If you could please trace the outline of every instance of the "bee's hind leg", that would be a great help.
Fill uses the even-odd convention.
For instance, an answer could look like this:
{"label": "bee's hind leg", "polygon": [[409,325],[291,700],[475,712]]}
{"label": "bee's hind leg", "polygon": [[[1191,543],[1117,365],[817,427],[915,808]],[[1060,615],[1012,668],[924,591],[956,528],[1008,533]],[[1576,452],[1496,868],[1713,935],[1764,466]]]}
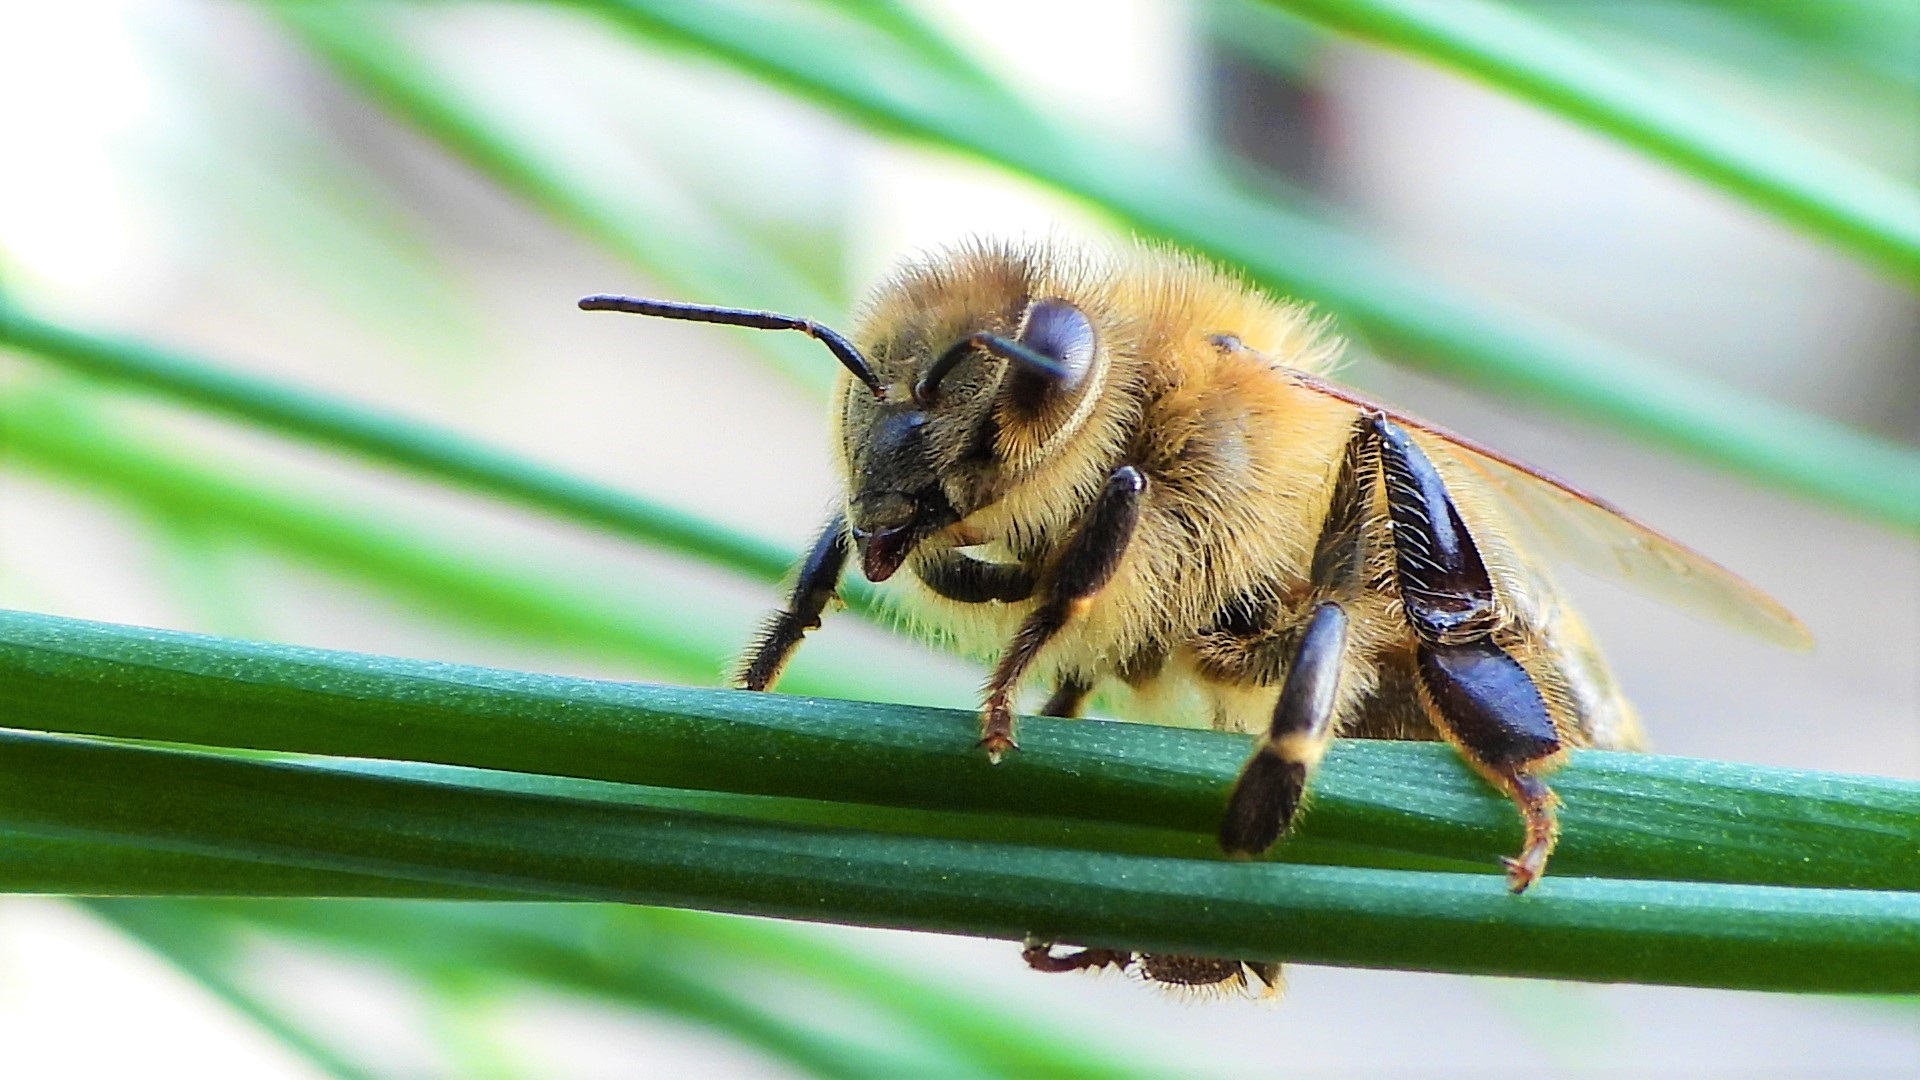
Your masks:
{"label": "bee's hind leg", "polygon": [[1023,946],[1022,958],[1032,970],[1047,973],[1060,973],[1083,970],[1096,970],[1110,966],[1125,971],[1136,963],[1138,956],[1133,951],[1101,948],[1081,948],[1074,952],[1059,954],[1055,953],[1056,943],[1030,937]]}
{"label": "bee's hind leg", "polygon": [[1173,954],[1146,953],[1097,947],[1080,948],[1071,952],[1055,952],[1058,944],[1029,936],[1021,955],[1031,970],[1046,973],[1101,970],[1108,967],[1135,974],[1164,989],[1204,994],[1255,991],[1270,996],[1277,994],[1283,984],[1280,964],[1274,962],[1233,960]]}
{"label": "bee's hind leg", "polygon": [[1525,633],[1501,612],[1489,573],[1436,468],[1404,430],[1382,417],[1375,417],[1395,549],[1395,574],[1408,620],[1418,640],[1416,664],[1423,700],[1438,729],[1478,771],[1512,798],[1525,819],[1525,843],[1520,856],[1506,860],[1509,889],[1520,893],[1540,877],[1557,838],[1556,796],[1538,776],[1558,761],[1566,745],[1542,693],[1510,648],[1525,646]]}

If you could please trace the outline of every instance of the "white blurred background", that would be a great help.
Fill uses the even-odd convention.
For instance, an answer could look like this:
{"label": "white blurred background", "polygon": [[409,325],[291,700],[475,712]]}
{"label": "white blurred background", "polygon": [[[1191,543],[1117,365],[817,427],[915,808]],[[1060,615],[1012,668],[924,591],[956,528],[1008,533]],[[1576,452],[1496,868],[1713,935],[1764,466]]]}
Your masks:
{"label": "white blurred background", "polygon": [[[748,355],[734,331],[576,313],[580,294],[663,291],[368,107],[249,5],[188,0],[91,0],[0,9],[0,284],[49,318],[145,338],[450,427],[800,547],[832,498],[822,407]],[[1297,187],[1426,275],[1499,303],[1533,309],[1675,365],[1909,442],[1920,436],[1920,312],[1910,291],[1699,184],[1474,84],[1369,47],[1308,44],[1298,81],[1284,81],[1211,33],[1207,4],[948,0],[916,5],[1005,78],[1069,116],[1171,153],[1224,155],[1249,183]],[[1920,779],[1920,550],[1909,538],[1568,421],[1467,393],[1361,355],[1347,375],[1362,386],[1601,493],[1751,578],[1800,613],[1821,643],[1813,655],[1784,654],[1585,578],[1568,580],[1662,752]],[[1172,1075],[1877,1076],[1920,1075],[1920,1009],[1897,1003],[1298,968],[1279,1007],[1173,1003],[1125,980],[1034,976],[1005,944],[847,931],[851,943],[1058,1019]],[[609,39],[579,17],[533,5],[427,5],[401,22],[460,88],[504,112],[610,198],[736,215],[808,257],[832,291],[870,281],[899,253],[982,232],[1102,231],[1099,218],[984,165],[866,135],[725,70]],[[631,676],[617,664],[471,631],[262,550],[230,551],[236,602],[213,614],[178,585],[195,571],[161,523],[6,459],[0,440],[0,606],[341,648],[599,675]],[[0,902],[0,1034],[9,1076],[308,1076],[309,1066],[137,948],[54,900]],[[121,412],[180,446],[214,450],[254,474],[304,484],[640,602],[694,604],[737,640],[774,594],[612,540],[129,397]],[[1666,20],[1678,2],[1589,12],[1592,38],[1683,85],[1765,115],[1901,177],[1920,175],[1920,122],[1867,104],[1844,72],[1816,62],[1770,68],[1745,53],[1684,48]],[[530,1001],[492,1032],[557,1077],[783,1075],[748,1052],[675,1024],[616,1021],[562,1001]],[[366,973],[314,956],[263,955],[289,989],[331,1008],[401,1075],[458,1075]],[[809,660],[893,666],[903,699],[970,706],[972,674],[844,619],[814,637]],[[0,385],[38,377],[37,361],[0,352]],[[687,297],[750,306],[757,297]]]}

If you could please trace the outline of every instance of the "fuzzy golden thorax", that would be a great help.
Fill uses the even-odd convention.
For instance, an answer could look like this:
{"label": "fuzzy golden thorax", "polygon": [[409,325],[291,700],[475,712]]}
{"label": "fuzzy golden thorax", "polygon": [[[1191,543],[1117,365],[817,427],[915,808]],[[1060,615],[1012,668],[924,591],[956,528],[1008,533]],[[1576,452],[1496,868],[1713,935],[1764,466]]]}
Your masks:
{"label": "fuzzy golden thorax", "polygon": [[[987,558],[1040,568],[1088,509],[1117,462],[1141,463],[1151,482],[1141,541],[1084,634],[1053,652],[1057,660],[1125,650],[1148,638],[1177,639],[1234,589],[1300,560],[1311,536],[1278,536],[1258,520],[1289,512],[1303,522],[1317,519],[1324,503],[1326,443],[1337,446],[1347,419],[1335,410],[1302,407],[1265,363],[1221,349],[1212,337],[1226,331],[1299,371],[1326,372],[1339,346],[1301,307],[1275,301],[1209,263],[1148,246],[1099,252],[1060,244],[981,241],[908,262],[869,295],[854,335],[885,390],[880,399],[849,378],[839,389],[836,436],[851,528],[870,580],[953,547],[980,545]],[[1015,364],[978,350],[953,365],[932,402],[916,401],[914,388],[948,350],[978,333],[1030,338],[1034,313],[1057,301],[1071,306],[1092,330],[1092,351],[1078,382],[1035,395]],[[1013,611],[913,597],[915,613],[966,645],[999,634]]]}
{"label": "fuzzy golden thorax", "polygon": [[[1054,243],[975,242],[903,265],[867,298],[854,336],[884,387],[880,398],[849,378],[839,389],[836,440],[847,491],[847,515],[866,568],[887,576],[924,543],[933,549],[1002,539],[1013,552],[1038,552],[1082,513],[1136,434],[1153,399],[1185,380],[1169,355],[1195,352],[1202,367],[1222,363],[1203,332],[1207,327],[1236,327],[1306,370],[1325,370],[1336,350],[1297,309],[1275,303],[1204,263],[1153,248],[1098,253]],[[1041,386],[1018,365],[982,350],[966,350],[943,376],[932,400],[919,400],[915,391],[942,357],[976,333],[1046,342],[1048,336],[1034,320],[1063,306],[1091,332],[1091,352],[1068,383]]]}

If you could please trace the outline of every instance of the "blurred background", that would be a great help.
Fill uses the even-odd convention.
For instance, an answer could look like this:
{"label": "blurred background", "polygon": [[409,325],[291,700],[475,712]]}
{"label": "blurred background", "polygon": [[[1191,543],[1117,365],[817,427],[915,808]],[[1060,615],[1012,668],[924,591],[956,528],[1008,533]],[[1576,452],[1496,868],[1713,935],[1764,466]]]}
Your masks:
{"label": "blurred background", "polygon": [[[782,309],[842,324],[857,293],[900,255],[982,233],[1127,235],[1125,216],[976,154],[959,154],[801,96],[689,41],[576,4],[252,4],[181,0],[79,0],[0,9],[0,290],[37,319],[159,346],[452,429],[800,550],[834,498],[822,397],[831,359],[808,342],[575,311],[579,295],[622,291]],[[1350,251],[1493,312],[1545,323],[1908,444],[1920,438],[1920,305],[1899,280],[1691,178],[1456,74],[1325,34],[1259,3],[1044,0],[862,4],[712,4],[800,50],[781,26],[822,27],[847,50],[809,56],[833,66],[888,33],[976,80],[981,96],[1329,228]],[[709,682],[776,593],[726,573],[57,370],[28,351],[0,353],[0,605],[94,619],[555,672]],[[203,912],[201,953],[112,908],[16,898],[0,902],[0,1037],[13,1076],[789,1076],[835,1071],[714,1012],[452,967],[430,970],[240,905]],[[1565,575],[1662,753],[1920,778],[1920,551],[1910,536],[1539,407],[1449,382],[1362,336],[1343,378],[1606,496],[1745,575],[1799,612],[1820,642],[1814,654],[1786,654],[1598,581]],[[1920,1011],[1901,1003],[1294,967],[1279,1007],[1175,1001],[1118,978],[1036,976],[1002,943],[822,928],[803,931],[823,955],[881,964],[1162,1075],[1483,1075],[1869,1076],[1920,1075]],[[1920,21],[1901,3],[1562,2],[1527,10],[1640,69],[1903,179],[1920,176]],[[874,698],[971,707],[975,671],[846,617],[814,636],[796,672],[854,674]],[[889,1039],[883,1019],[822,1014],[804,965],[775,976],[682,953],[740,1007],[862,1047]],[[709,666],[666,669],[624,646],[620,612],[668,612]],[[547,617],[480,602],[407,568],[431,564],[491,575],[555,600]],[[207,500],[170,496],[124,454],[157,466]],[[94,441],[48,437],[50,415],[93,426]],[[605,926],[583,949],[633,948]]]}

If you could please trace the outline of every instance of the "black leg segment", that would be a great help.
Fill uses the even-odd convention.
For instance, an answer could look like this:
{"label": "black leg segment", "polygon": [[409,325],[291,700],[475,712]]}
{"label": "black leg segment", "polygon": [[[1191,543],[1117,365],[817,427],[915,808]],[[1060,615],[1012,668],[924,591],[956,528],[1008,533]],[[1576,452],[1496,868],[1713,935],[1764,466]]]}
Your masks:
{"label": "black leg segment", "polygon": [[1273,626],[1282,617],[1277,605],[1241,601],[1215,622],[1219,632],[1203,635],[1202,644],[1210,668],[1264,685],[1279,680],[1281,688],[1266,734],[1243,770],[1229,799],[1219,832],[1220,846],[1229,853],[1251,855],[1266,851],[1286,832],[1300,808],[1311,774],[1337,730],[1342,673],[1349,663],[1349,616],[1341,601],[1358,600],[1366,588],[1370,552],[1377,529],[1373,509],[1378,483],[1379,446],[1376,428],[1363,417],[1353,427],[1336,473],[1310,570],[1310,584],[1321,599],[1299,624]]}
{"label": "black leg segment", "polygon": [[734,682],[741,688],[760,691],[771,687],[808,630],[819,627],[821,614],[835,592],[849,553],[845,515],[837,513],[826,525],[801,566],[786,607],[769,617],[740,663]]}
{"label": "black leg segment", "polygon": [[1356,422],[1335,477],[1334,488],[1310,569],[1310,580],[1316,587],[1336,596],[1350,596],[1366,586],[1368,546],[1366,542],[1380,460],[1379,438],[1370,419],[1364,417]]}
{"label": "black leg segment", "polygon": [[1490,640],[1464,644],[1419,646],[1418,673],[1437,710],[1445,717],[1450,732],[1471,751],[1475,760],[1490,767],[1510,769],[1556,753],[1562,745],[1543,697],[1523,667]]}
{"label": "black leg segment", "polygon": [[1509,649],[1526,647],[1525,628],[1504,626],[1494,585],[1477,546],[1432,462],[1404,430],[1381,415],[1370,418],[1379,437],[1395,554],[1396,579],[1409,623],[1417,638],[1417,674],[1435,724],[1479,771],[1513,798],[1525,821],[1526,840],[1520,857],[1507,860],[1509,888],[1521,892],[1539,877],[1557,837],[1556,798],[1536,774],[1552,763],[1564,745],[1546,700],[1528,671]]}
{"label": "black leg segment", "polygon": [[941,558],[918,568],[916,572],[929,589],[941,596],[960,603],[1017,602],[1030,598],[1035,586],[1034,575],[1025,566],[990,562],[949,550]]}
{"label": "black leg segment", "polygon": [[1230,798],[1219,833],[1220,846],[1229,853],[1252,855],[1268,850],[1290,825],[1305,792],[1308,777],[1330,741],[1348,635],[1348,618],[1338,603],[1328,601],[1316,607],[1292,659],[1264,742],[1244,767]]}
{"label": "black leg segment", "polygon": [[1101,948],[1083,948],[1076,951],[1062,954],[1055,953],[1056,944],[1031,938],[1023,945],[1022,958],[1032,970],[1047,973],[1060,973],[1083,970],[1096,970],[1109,966],[1124,970],[1136,964],[1136,955],[1132,951]]}
{"label": "black leg segment", "polygon": [[1142,495],[1146,488],[1146,478],[1136,467],[1126,464],[1112,473],[1089,514],[1069,541],[1056,566],[1049,584],[1050,599],[1071,604],[1091,598],[1111,579],[1129,542],[1138,519]]}
{"label": "black leg segment", "polygon": [[1494,587],[1473,538],[1462,521],[1437,469],[1404,429],[1377,414],[1370,419],[1379,440],[1395,554],[1397,581],[1410,623],[1423,640],[1470,640],[1489,631],[1496,616]]}

